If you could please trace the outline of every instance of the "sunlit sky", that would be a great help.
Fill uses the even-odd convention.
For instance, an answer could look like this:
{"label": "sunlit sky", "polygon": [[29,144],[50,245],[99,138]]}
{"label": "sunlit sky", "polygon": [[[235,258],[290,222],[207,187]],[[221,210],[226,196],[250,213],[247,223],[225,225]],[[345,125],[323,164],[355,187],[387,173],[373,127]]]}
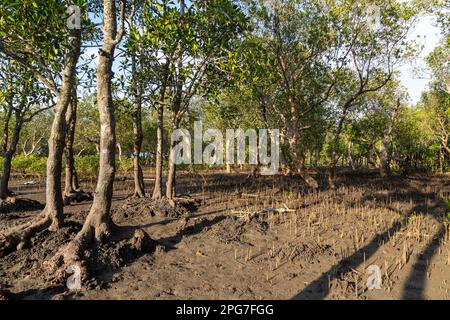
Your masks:
{"label": "sunlit sky", "polygon": [[426,90],[430,79],[427,79],[428,76],[424,74],[420,75],[413,71],[418,67],[416,66],[426,67],[425,58],[436,46],[438,44],[440,37],[440,29],[433,25],[433,19],[431,16],[421,17],[414,29],[410,32],[409,39],[419,41],[425,46],[416,60],[408,63],[400,68],[401,75],[400,79],[402,83],[408,90],[412,103],[416,103],[420,101],[421,93]]}

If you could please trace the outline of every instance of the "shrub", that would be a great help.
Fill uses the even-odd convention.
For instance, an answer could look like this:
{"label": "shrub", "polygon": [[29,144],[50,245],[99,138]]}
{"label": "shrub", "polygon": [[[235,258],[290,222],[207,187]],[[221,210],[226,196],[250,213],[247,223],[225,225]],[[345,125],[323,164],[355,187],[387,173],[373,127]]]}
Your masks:
{"label": "shrub", "polygon": [[12,173],[19,174],[24,176],[28,175],[33,176],[45,176],[46,172],[46,167],[47,157],[40,157],[36,155],[32,154],[27,156],[21,154],[13,157],[11,166],[12,168]]}
{"label": "shrub", "polygon": [[86,155],[88,156],[83,156],[75,157],[75,166],[77,173],[79,177],[94,177],[98,175],[99,165],[99,156],[97,155]]}
{"label": "shrub", "polygon": [[122,158],[122,160],[116,160],[116,169],[117,173],[123,175],[133,170],[133,159],[131,158]]}

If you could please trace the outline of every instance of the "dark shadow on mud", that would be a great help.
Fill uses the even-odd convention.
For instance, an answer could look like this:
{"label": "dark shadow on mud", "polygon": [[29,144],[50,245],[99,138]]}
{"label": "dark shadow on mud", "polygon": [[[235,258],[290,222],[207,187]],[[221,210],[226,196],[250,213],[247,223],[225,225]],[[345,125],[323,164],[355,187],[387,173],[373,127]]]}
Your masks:
{"label": "dark shadow on mud", "polygon": [[192,225],[187,225],[177,232],[174,236],[158,239],[157,242],[164,246],[169,250],[176,249],[176,245],[182,241],[183,237],[198,234],[204,230],[218,223],[226,218],[225,216],[221,215],[215,217],[211,219],[203,218],[199,218],[199,222]]}
{"label": "dark shadow on mud", "polygon": [[445,237],[446,233],[445,227],[443,224],[435,236],[417,258],[417,259],[412,268],[412,271],[409,275],[404,285],[402,295],[402,299],[411,300],[424,300],[426,297],[423,295],[426,283],[427,275],[427,271],[433,257],[438,249],[440,245],[440,241]]}
{"label": "dark shadow on mud", "polygon": [[[390,228],[374,237],[369,244],[360,249],[350,256],[342,260],[309,284],[300,292],[291,298],[302,300],[317,300],[324,299],[330,292],[328,283],[338,278],[340,274],[348,272],[355,269],[363,263],[364,259],[369,260],[377,251],[381,245],[401,229],[405,221],[413,214],[431,214],[437,221],[440,218],[435,209],[448,207],[444,200],[431,193],[424,193],[417,189],[409,186],[411,190],[407,192],[401,191],[395,192],[391,192],[387,195],[380,196],[375,194],[368,195],[363,198],[362,202],[371,201],[377,201],[385,203],[389,198],[399,200],[408,201],[412,198],[420,201],[430,199],[435,199],[435,205],[430,207],[422,203],[419,203],[406,213],[398,212],[397,208],[387,207],[391,210],[396,211],[402,215],[401,219],[393,224]],[[408,279],[403,290],[402,299],[424,299],[423,295],[424,285],[426,280],[427,268],[426,261],[430,261],[436,252],[439,242],[445,236],[445,229],[441,228],[434,237],[428,246],[426,247],[413,266],[413,270]],[[382,185],[387,185],[388,190],[396,190],[394,185],[400,183],[404,186],[403,182],[396,178],[381,181]],[[412,284],[413,281],[421,285],[413,287]]]}

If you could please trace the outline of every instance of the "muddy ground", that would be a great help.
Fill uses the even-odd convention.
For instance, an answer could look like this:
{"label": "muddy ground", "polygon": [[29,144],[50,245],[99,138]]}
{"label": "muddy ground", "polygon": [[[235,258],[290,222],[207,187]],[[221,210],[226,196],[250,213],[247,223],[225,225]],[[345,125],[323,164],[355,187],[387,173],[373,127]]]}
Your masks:
{"label": "muddy ground", "polygon": [[[133,185],[132,181],[116,182],[112,217],[119,228],[107,245],[85,252],[89,272],[80,291],[69,291],[64,285],[51,282],[52,275],[43,274],[40,267],[43,260],[48,258],[76,234],[88,212],[91,202],[75,203],[65,207],[66,223],[58,232],[43,231],[34,237],[29,248],[0,257],[0,286],[8,299],[450,299],[450,237],[445,218],[448,211],[447,200],[450,196],[450,176],[414,175],[381,179],[373,172],[340,172],[336,190],[327,190],[324,186],[317,192],[310,192],[299,178],[278,176],[247,179],[245,173],[226,174],[218,173],[182,173],[178,180],[181,205],[174,210],[166,203],[155,203],[147,199],[129,199]],[[31,211],[0,212],[0,231],[33,218],[40,212],[33,207]],[[26,185],[17,180],[13,189],[20,197],[44,201],[44,188],[42,182]],[[132,244],[133,233],[139,229],[145,230],[155,242],[155,248],[150,252],[136,251]],[[368,290],[366,268],[373,264],[380,268],[382,281],[380,289]],[[92,192],[93,181],[86,181],[82,188]],[[151,193],[151,176],[146,176],[147,192]],[[323,184],[324,174],[316,171],[316,178]]]}

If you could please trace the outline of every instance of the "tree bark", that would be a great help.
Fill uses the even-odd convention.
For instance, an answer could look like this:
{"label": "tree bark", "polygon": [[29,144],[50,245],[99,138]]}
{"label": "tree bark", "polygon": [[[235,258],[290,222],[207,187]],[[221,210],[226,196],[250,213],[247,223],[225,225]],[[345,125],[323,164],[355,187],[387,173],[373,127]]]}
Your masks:
{"label": "tree bark", "polygon": [[351,106],[347,105],[343,107],[343,112],[339,120],[339,122],[332,142],[331,149],[332,147],[331,155],[331,159],[328,170],[328,183],[330,188],[335,188],[335,168],[339,158],[337,155],[336,147],[340,137],[343,127],[345,121],[347,116],[348,111],[350,107]]}
{"label": "tree bark", "polygon": [[164,104],[169,73],[169,61],[167,61],[164,67],[164,71],[161,88],[160,96],[160,100],[157,106],[157,147],[156,152],[155,175],[155,184],[152,197],[154,199],[162,199],[162,186],[163,164],[163,150],[164,128]]}
{"label": "tree bark", "polygon": [[354,156],[353,151],[353,143],[351,142],[349,142],[347,147],[348,155],[348,161],[350,166],[352,170],[355,170]]}
{"label": "tree bark", "polygon": [[[3,137],[2,146],[2,152],[4,157],[3,162],[3,169],[2,176],[0,182],[0,198],[5,199],[10,193],[8,186],[9,180],[10,179],[11,163],[12,159],[16,146],[12,146],[14,143],[14,138],[9,147],[9,126],[13,111],[14,108],[13,103],[13,94],[11,94],[7,112],[4,121]],[[11,150],[13,147],[14,149],[13,153]],[[16,125],[17,128],[17,122]]]}
{"label": "tree bark", "polygon": [[75,132],[76,125],[77,109],[77,97],[76,86],[74,86],[72,98],[67,110],[66,118],[67,126],[67,133],[65,151],[66,168],[65,169],[65,182],[64,197],[74,193],[78,190],[78,184],[77,177],[74,160],[74,153],[73,148]]}
{"label": "tree bark", "polygon": [[46,206],[44,210],[51,218],[51,224],[50,229],[55,230],[59,228],[63,220],[63,203],[61,185],[61,178],[62,160],[66,131],[66,112],[72,96],[73,88],[75,82],[76,66],[80,54],[81,36],[79,31],[74,38],[72,53],[69,57],[66,67],[64,71],[62,87],[59,93],[50,137],[48,141],[49,152],[47,164],[46,199]]}
{"label": "tree bark", "polygon": [[[96,73],[97,87],[97,103],[100,119],[100,142],[99,173],[93,203],[88,216],[80,233],[82,235],[94,235],[97,241],[102,241],[109,233],[113,224],[110,217],[110,211],[113,192],[113,183],[115,175],[115,150],[116,146],[115,125],[115,118],[111,84],[112,76],[112,67],[115,48],[120,39],[117,31],[116,12],[115,0],[103,0],[103,6],[104,13],[103,30],[104,41],[100,54]],[[124,10],[122,1],[122,11]]]}
{"label": "tree bark", "polygon": [[287,125],[287,141],[290,147],[290,160],[286,158],[287,161],[293,171],[298,173],[310,188],[314,189],[318,189],[318,184],[316,180],[308,174],[305,165],[305,157],[301,149],[300,144],[300,134],[298,128],[298,122],[296,114],[297,111],[294,102],[293,98],[290,97],[288,100],[290,105],[291,113],[291,117],[289,122]]}
{"label": "tree bark", "polygon": [[157,119],[157,145],[156,152],[155,175],[155,184],[152,197],[154,199],[160,199],[162,196],[162,184],[163,164],[163,160],[162,156],[163,152],[163,122],[164,106],[160,103],[157,107],[158,118]]}
{"label": "tree bark", "polygon": [[12,138],[10,143],[4,155],[2,175],[0,182],[0,198],[4,199],[5,198],[12,194],[8,187],[10,176],[12,159],[16,151],[20,136],[20,132],[22,127],[22,121],[18,115],[16,118],[16,122]]}
{"label": "tree bark", "polygon": [[133,153],[134,181],[135,189],[134,196],[139,197],[145,197],[145,189],[142,169],[140,165],[140,157],[142,145],[143,136],[142,131],[142,101],[141,97],[142,91],[139,85],[136,80],[136,57],[134,53],[131,58],[132,62],[132,73],[133,79],[132,83],[133,105],[133,112],[132,116],[133,120],[133,132],[134,136]]}
{"label": "tree bark", "polygon": [[[176,193],[175,187],[176,185],[176,166],[174,162],[174,156],[173,151],[176,144],[175,140],[171,139],[170,144],[170,152],[168,166],[168,175],[166,185],[166,196],[169,201],[173,201],[174,198]],[[179,121],[175,118],[173,119],[172,120],[172,130],[174,130],[178,129],[179,125]]]}

